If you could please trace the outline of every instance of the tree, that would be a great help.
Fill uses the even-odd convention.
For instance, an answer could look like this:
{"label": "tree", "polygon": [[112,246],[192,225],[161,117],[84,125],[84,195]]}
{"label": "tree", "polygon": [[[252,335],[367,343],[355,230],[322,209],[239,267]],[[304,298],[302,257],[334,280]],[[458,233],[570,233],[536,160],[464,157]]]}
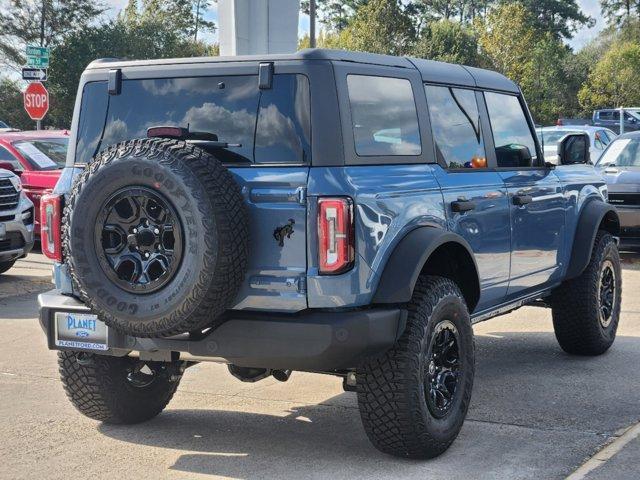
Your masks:
{"label": "tree", "polygon": [[636,20],[640,15],[640,0],[601,0],[600,3],[603,14],[611,25],[618,26],[622,25],[635,18]]}
{"label": "tree", "polygon": [[469,24],[474,22],[478,18],[485,16],[490,6],[494,4],[497,0],[410,0],[405,2],[405,11],[411,16],[417,31],[422,31],[426,24],[438,20],[456,20],[464,24]]}
{"label": "tree", "polygon": [[23,95],[17,82],[11,80],[7,78],[0,78],[0,119],[12,127],[24,130],[29,130],[34,128],[35,122],[30,119],[23,108]]}
{"label": "tree", "polygon": [[144,17],[135,21],[125,20],[122,16],[114,21],[69,35],[52,53],[48,85],[52,100],[51,109],[45,120],[49,124],[67,128],[70,125],[76,92],[80,76],[87,65],[96,58],[111,57],[134,59],[162,58],[213,55],[218,53],[216,45],[208,46],[201,42],[195,42],[184,32],[176,32],[173,26],[155,17]]}
{"label": "tree", "polygon": [[[574,33],[580,28],[584,26],[594,26],[595,20],[583,13],[580,8],[576,0],[518,0],[530,13],[533,20],[535,28],[544,32],[549,32],[558,38],[572,38]],[[503,4],[513,4],[514,2],[502,0]]]}
{"label": "tree", "polygon": [[[340,32],[346,28],[358,10],[368,2],[368,0],[316,0],[317,10],[317,14],[319,21],[327,27],[331,32]],[[303,13],[309,14],[309,0],[301,0],[301,9]]]}
{"label": "tree", "polygon": [[[0,54],[8,64],[21,65],[25,63],[24,48],[26,44],[35,44],[54,47],[60,43],[65,36],[83,31],[105,11],[104,4],[91,0],[43,0],[35,2],[20,0],[6,0],[0,13]],[[42,6],[44,1],[44,29],[41,33]]]}
{"label": "tree", "polygon": [[412,55],[417,57],[447,62],[473,66],[479,65],[478,42],[473,30],[459,23],[447,20],[429,22],[421,33],[420,38],[412,51]]}
{"label": "tree", "polygon": [[129,0],[128,4],[118,17],[125,24],[130,26],[147,25],[154,24],[166,32],[171,32],[175,35],[182,38],[192,38],[197,41],[198,33],[215,29],[215,23],[204,20],[203,15],[206,10],[212,3],[208,0],[141,0],[140,6],[137,0]]}
{"label": "tree", "polygon": [[637,80],[640,76],[640,45],[632,42],[615,43],[598,62],[578,94],[579,101],[585,110],[591,110],[600,108],[640,105],[640,91],[637,87]]}
{"label": "tree", "polygon": [[478,25],[480,47],[490,67],[506,75],[521,86],[536,121],[546,123],[555,120],[560,113],[575,109],[575,102],[571,103],[571,98],[575,98],[575,91],[568,90],[576,83],[569,80],[570,71],[568,59],[572,56],[570,50],[550,32],[541,32],[536,29],[531,13],[520,3],[501,4],[490,12],[485,20]]}
{"label": "tree", "polygon": [[415,38],[415,31],[410,18],[400,5],[398,0],[370,0],[367,4],[359,9],[347,28],[341,32],[338,43],[338,47],[352,50],[394,55],[403,55],[410,52]]}

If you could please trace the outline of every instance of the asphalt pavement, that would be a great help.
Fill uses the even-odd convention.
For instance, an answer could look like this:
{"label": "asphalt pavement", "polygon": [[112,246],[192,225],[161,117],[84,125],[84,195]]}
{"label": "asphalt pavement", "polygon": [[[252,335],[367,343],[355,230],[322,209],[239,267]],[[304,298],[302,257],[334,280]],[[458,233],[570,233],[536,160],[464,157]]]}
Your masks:
{"label": "asphalt pavement", "polygon": [[573,358],[560,350],[553,334],[550,311],[537,307],[526,307],[508,315],[476,325],[477,371],[471,408],[459,438],[445,454],[433,461],[408,461],[381,454],[369,444],[360,423],[355,394],[343,392],[339,378],[295,372],[287,384],[271,379],[248,385],[233,379],[223,365],[201,364],[188,369],[176,396],[164,413],[148,423],[134,426],[109,426],[87,419],[76,412],[67,400],[58,379],[56,353],[48,350],[37,320],[37,293],[51,288],[49,262],[35,253],[0,278],[0,479],[30,478],[100,479],[133,478],[239,478],[243,479],[372,478],[461,479],[477,478],[532,479],[560,478],[617,479],[640,478],[640,417],[640,294],[640,258],[625,254],[622,319],[615,344],[607,354],[594,358]]}

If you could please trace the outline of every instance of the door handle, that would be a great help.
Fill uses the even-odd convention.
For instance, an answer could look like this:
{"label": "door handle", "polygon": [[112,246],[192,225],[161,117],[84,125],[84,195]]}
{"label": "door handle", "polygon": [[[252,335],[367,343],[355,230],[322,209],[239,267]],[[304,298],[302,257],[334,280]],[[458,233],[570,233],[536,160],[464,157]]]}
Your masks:
{"label": "door handle", "polygon": [[517,206],[523,206],[528,204],[532,202],[534,198],[530,195],[514,195],[513,198],[513,204]]}
{"label": "door handle", "polygon": [[451,208],[453,212],[465,212],[470,211],[476,208],[476,204],[474,202],[467,200],[459,200],[451,202]]}

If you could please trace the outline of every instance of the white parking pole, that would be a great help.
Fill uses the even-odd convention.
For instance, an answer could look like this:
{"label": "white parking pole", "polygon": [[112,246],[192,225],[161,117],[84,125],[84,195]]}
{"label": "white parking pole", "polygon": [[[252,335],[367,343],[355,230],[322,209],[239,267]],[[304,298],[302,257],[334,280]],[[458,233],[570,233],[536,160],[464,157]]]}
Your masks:
{"label": "white parking pole", "polygon": [[620,107],[620,117],[619,122],[620,130],[620,134],[621,136],[624,132],[624,108],[622,107]]}

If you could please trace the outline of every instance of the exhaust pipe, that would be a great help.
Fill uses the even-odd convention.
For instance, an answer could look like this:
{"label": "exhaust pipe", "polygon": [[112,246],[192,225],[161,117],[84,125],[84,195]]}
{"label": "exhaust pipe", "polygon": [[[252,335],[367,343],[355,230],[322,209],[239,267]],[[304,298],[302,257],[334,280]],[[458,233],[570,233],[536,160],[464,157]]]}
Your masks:
{"label": "exhaust pipe", "polygon": [[290,378],[292,371],[290,370],[274,370],[265,368],[251,367],[241,367],[233,364],[229,364],[228,367],[229,372],[236,378],[243,382],[252,383],[262,380],[272,375],[277,380],[281,382],[285,382]]}

